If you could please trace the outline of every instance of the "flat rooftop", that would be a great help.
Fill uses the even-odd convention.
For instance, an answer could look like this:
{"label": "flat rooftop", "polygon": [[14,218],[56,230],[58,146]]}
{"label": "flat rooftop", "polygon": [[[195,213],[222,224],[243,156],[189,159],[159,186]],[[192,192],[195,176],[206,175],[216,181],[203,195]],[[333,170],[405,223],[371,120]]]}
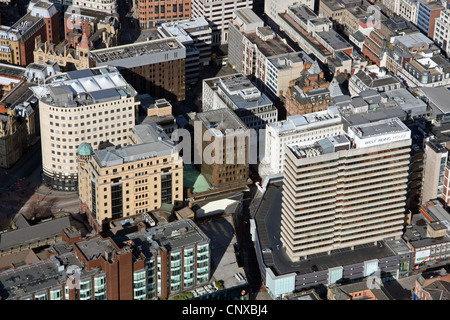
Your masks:
{"label": "flat rooftop", "polygon": [[86,258],[89,261],[98,259],[101,256],[106,253],[110,254],[114,252],[118,249],[114,243],[114,242],[108,239],[103,239],[100,237],[94,237],[89,239],[75,243],[74,245],[76,245]]}
{"label": "flat rooftop", "polygon": [[307,260],[296,262],[292,262],[283,250],[279,235],[281,228],[281,217],[282,197],[283,181],[275,182],[269,184],[255,215],[255,219],[261,248],[272,248],[272,253],[263,255],[264,262],[267,267],[271,267],[275,271],[276,275],[280,275],[292,273],[307,274],[313,272],[313,266],[317,266],[318,271],[327,270],[330,268],[355,264],[374,259],[380,259],[386,257],[390,257],[396,255],[393,251],[385,245],[382,246],[370,244],[355,246],[354,250],[347,248],[336,250],[330,254],[324,253],[308,256]]}
{"label": "flat rooftop", "polygon": [[379,121],[372,123],[368,123],[349,127],[348,131],[353,131],[356,136],[362,139],[369,138],[382,135],[397,133],[410,132],[409,128],[404,125],[402,121],[397,118],[389,119]]}
{"label": "flat rooftop", "polygon": [[296,131],[307,130],[323,126],[328,126],[331,124],[337,124],[341,123],[341,118],[337,108],[332,106],[326,110],[302,115],[298,115],[288,116],[286,120],[281,121],[269,124],[268,125],[279,134],[290,133]]}
{"label": "flat rooftop", "polygon": [[204,233],[201,229],[197,227],[193,221],[189,219],[183,219],[166,224],[162,227],[156,227],[162,229],[157,229],[158,232],[153,235],[153,240],[157,242],[160,246],[164,246],[172,251],[180,248],[192,245],[196,243],[204,244],[209,243],[210,240]]}
{"label": "flat rooftop", "polygon": [[303,51],[298,52],[286,53],[270,57],[268,59],[278,70],[282,70],[291,68],[293,64],[301,62],[306,63],[311,63],[314,61]]}
{"label": "flat rooftop", "polygon": [[65,277],[62,277],[55,264],[49,261],[40,261],[36,263],[0,273],[0,296],[2,300],[9,300],[16,299],[22,296],[50,288],[54,286],[61,286],[65,281]]}
{"label": "flat rooftop", "polygon": [[289,45],[282,41],[282,39],[278,36],[272,39],[265,41],[260,38],[255,32],[246,33],[245,37],[247,37],[249,41],[257,46],[259,51],[266,57],[269,57],[277,55],[284,54],[290,52],[295,52]]}
{"label": "flat rooftop", "polygon": [[97,63],[97,65],[108,62],[124,59],[137,57],[147,55],[151,55],[155,53],[167,52],[168,51],[180,49],[185,47],[176,39],[177,38],[171,38],[166,38],[162,39],[152,40],[119,46],[116,46],[108,48],[90,51],[90,58]]}
{"label": "flat rooftop", "polygon": [[243,8],[241,9],[235,10],[234,13],[242,19],[245,23],[250,24],[259,23],[262,21],[261,20],[252,9],[248,8]]}
{"label": "flat rooftop", "polygon": [[418,90],[425,95],[429,102],[431,102],[434,114],[446,114],[450,113],[450,103],[449,105],[450,97],[450,92],[448,88],[444,87],[423,87]]}
{"label": "flat rooftop", "polygon": [[217,137],[222,137],[233,133],[239,133],[241,134],[249,130],[239,117],[232,111],[227,108],[223,108],[216,110],[212,110],[200,113],[197,113],[196,117],[200,120],[205,128]]}

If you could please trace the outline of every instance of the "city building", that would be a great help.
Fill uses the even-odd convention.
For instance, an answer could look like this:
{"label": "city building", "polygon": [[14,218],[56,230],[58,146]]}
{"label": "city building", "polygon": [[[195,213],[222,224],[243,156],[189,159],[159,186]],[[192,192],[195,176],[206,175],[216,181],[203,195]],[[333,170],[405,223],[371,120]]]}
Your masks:
{"label": "city building", "polygon": [[362,50],[363,55],[380,67],[385,67],[388,62],[387,59],[388,59],[386,51],[389,49],[390,43],[394,43],[395,38],[410,34],[419,33],[419,29],[412,23],[408,20],[398,16],[396,16],[380,22],[377,28],[375,28],[369,33],[364,42]]}
{"label": "city building", "polygon": [[147,116],[142,120],[141,124],[147,124],[154,123],[162,128],[169,137],[170,138],[172,134],[178,127],[177,121],[172,112],[172,105],[165,99],[155,99],[147,94],[140,94],[138,97],[141,103],[140,106],[142,111],[143,109]]}
{"label": "city building", "polygon": [[[450,98],[450,92],[447,87],[424,87],[418,88],[415,92],[423,101],[427,103],[430,110],[430,114],[428,118],[434,126],[438,127],[449,123],[450,110],[448,106],[448,102]],[[450,73],[449,78],[450,80]]]}
{"label": "city building", "polygon": [[436,275],[435,273],[429,274],[427,273],[419,276],[419,278],[415,280],[414,292],[413,296],[415,300],[450,300],[450,275],[446,274],[445,268],[443,274]]}
{"label": "city building", "polygon": [[60,35],[59,30],[60,26],[59,21],[59,14],[54,5],[48,2],[42,0],[37,2],[31,2],[29,6],[30,11],[11,26],[0,26],[0,61],[22,66],[26,66],[34,61],[33,55],[33,51],[35,44],[35,39],[40,36],[45,42],[50,38],[59,41]]}
{"label": "city building", "polygon": [[426,203],[422,203],[419,214],[412,215],[411,222],[406,228],[403,237],[404,240],[412,251],[413,260],[412,269],[414,273],[422,272],[427,269],[443,266],[447,265],[450,258],[450,237],[448,233],[449,213],[445,210],[440,202],[435,199]]}
{"label": "city building", "polygon": [[204,137],[199,141],[195,141],[194,152],[201,154],[200,170],[205,179],[213,188],[234,189],[244,189],[248,183],[250,154],[250,136],[249,131],[244,123],[234,112],[227,108],[212,110],[196,114],[196,119],[201,127],[201,137]]}
{"label": "city building", "polygon": [[183,163],[175,149],[175,145],[164,132],[156,124],[135,126],[131,132],[130,138],[133,143],[127,146],[120,148],[113,146],[93,151],[91,146],[85,142],[78,147],[78,167],[79,185],[78,189],[82,208],[81,212],[85,213],[91,226],[100,233],[111,220],[126,218],[159,209],[164,204],[180,205],[183,201]]}
{"label": "city building", "polygon": [[250,77],[261,90],[275,97],[279,96],[281,90],[276,91],[276,88],[280,83],[285,89],[288,82],[296,77],[303,67],[303,65],[308,63],[311,59],[303,52],[296,52],[279,36],[269,26],[264,26],[264,22],[249,8],[234,11],[229,27],[228,63],[238,72]]}
{"label": "city building", "polygon": [[211,22],[212,36],[212,44],[213,46],[226,44],[229,43],[229,21],[232,20],[234,12],[239,9],[246,8],[253,9],[253,0],[192,0],[192,18],[204,17]]}
{"label": "city building", "polygon": [[42,42],[41,36],[35,39],[35,47],[33,53],[35,63],[45,63],[49,61],[55,61],[62,70],[65,71],[82,70],[91,68],[95,66],[93,62],[89,58],[89,49],[90,51],[89,41],[86,35],[83,40],[74,48],[70,47],[69,43],[65,40],[56,45],[54,43]]}
{"label": "city building", "polygon": [[274,97],[281,97],[285,96],[292,80],[296,79],[301,72],[308,68],[309,65],[312,65],[313,61],[305,52],[296,52],[294,53],[287,53],[274,56],[267,59],[267,70],[264,77],[265,81],[264,84],[267,89],[266,93]]}
{"label": "city building", "polygon": [[379,287],[371,287],[371,283],[367,281],[362,281],[352,284],[342,285],[335,283],[327,288],[327,300],[380,300],[394,300],[382,284],[379,285]]}
{"label": "city building", "polygon": [[397,14],[407,20],[415,24],[417,23],[417,13],[419,0],[400,0],[399,7]]}
{"label": "city building", "polygon": [[358,95],[361,91],[370,90],[375,90],[379,92],[385,92],[402,88],[402,81],[393,75],[386,72],[385,70],[377,68],[369,68],[371,69],[362,70],[352,75],[349,80],[349,91],[352,96]]}
{"label": "city building", "polygon": [[42,153],[43,175],[44,182],[54,189],[70,191],[75,191],[78,185],[77,172],[77,148],[84,142],[89,142],[95,150],[101,141],[107,140],[117,145],[123,145],[127,143],[127,138],[136,121],[139,103],[137,93],[131,85],[126,82],[118,70],[114,67],[100,67],[58,74],[48,79],[44,85],[31,87],[39,101],[39,112],[42,149],[47,151]]}
{"label": "city building", "polygon": [[165,38],[140,42],[130,45],[122,45],[104,49],[92,50],[89,53],[91,59],[97,67],[104,66],[112,66],[117,67],[127,82],[128,82],[140,93],[148,93],[152,96],[166,99],[170,101],[185,101],[185,71],[186,49],[176,38]]}
{"label": "city building", "polygon": [[209,65],[212,56],[211,49],[211,29],[207,20],[203,17],[184,20],[168,23],[163,23],[157,28],[159,38],[176,37],[186,48],[186,56],[185,71],[186,83],[191,84],[197,83],[200,70],[205,66]]}
{"label": "city building", "polygon": [[192,15],[191,0],[171,0],[162,2],[153,0],[141,0],[137,1],[133,1],[133,7],[134,15],[138,21],[141,29],[148,29],[156,27],[162,23],[171,22],[190,19]]}
{"label": "city building", "polygon": [[430,38],[421,33],[413,33],[402,36],[398,36],[387,46],[386,55],[386,68],[404,80],[408,86],[413,88],[420,87],[435,87],[444,86],[450,83],[450,77],[449,68],[450,64],[449,60],[444,57],[440,54],[440,50],[433,42]]}
{"label": "city building", "polygon": [[38,102],[30,88],[39,82],[43,82],[47,76],[54,74],[57,70],[54,65],[43,65],[33,63],[25,67],[4,64],[0,64],[0,152],[0,167],[5,168],[11,168],[21,157],[27,148],[35,143],[40,131],[39,129]]}
{"label": "city building", "polygon": [[266,125],[265,140],[265,156],[260,165],[259,172],[260,176],[267,176],[280,174],[284,172],[285,147],[291,145],[297,145],[301,146],[310,144],[325,137],[332,137],[343,133],[343,126],[338,108],[330,106],[330,107],[322,111],[300,115],[289,116],[284,120]]}
{"label": "city building", "polygon": [[441,12],[444,8],[440,2],[433,0],[418,0],[417,15],[417,27],[426,35],[430,38],[433,39],[435,27],[436,19],[440,17]]}
{"label": "city building", "polygon": [[332,95],[343,95],[339,88],[337,92],[331,92],[330,82],[326,81],[324,77],[324,73],[315,60],[311,65],[303,70],[300,77],[290,82],[285,99],[285,106],[287,114],[290,115],[305,114],[325,110],[332,101]]}
{"label": "city building", "polygon": [[291,261],[284,251],[279,237],[272,237],[280,232],[283,191],[283,180],[274,178],[264,180],[255,200],[251,203],[252,218],[250,222],[250,231],[254,240],[256,256],[259,264],[262,283],[272,299],[280,299],[293,293],[314,289],[324,290],[335,283],[346,284],[366,281],[370,276],[379,277],[383,282],[407,277],[411,274],[412,258],[412,252],[403,239],[378,241],[376,244],[372,242],[361,245],[357,245],[352,248],[342,248],[326,253],[309,255],[307,260]]}
{"label": "city building", "polygon": [[209,79],[204,79],[202,85],[202,107],[203,111],[218,110],[223,108],[227,108],[233,111],[249,129],[253,129],[257,130],[266,128],[266,124],[272,123],[278,120],[278,111],[271,100],[263,93],[246,77],[242,74],[238,73]]}
{"label": "city building", "polygon": [[442,50],[446,53],[447,57],[450,57],[450,43],[449,45],[450,39],[450,9],[442,10],[440,15],[435,21],[435,27],[434,34],[432,38]]}
{"label": "city building", "polygon": [[315,10],[315,1],[311,0],[293,1],[295,0],[282,0],[278,1],[274,0],[265,0],[264,3],[264,12],[268,19],[268,23],[270,27],[276,30],[278,28],[279,18],[279,14],[286,11],[289,7],[295,3],[299,3],[306,6],[313,11]]}
{"label": "city building", "polygon": [[400,239],[405,221],[405,203],[411,144],[410,131],[397,117],[391,119],[349,127],[346,135],[339,135],[322,139],[307,146],[294,146],[286,147],[281,228],[281,242],[286,253],[292,261],[307,259],[310,255],[363,244],[374,243],[386,239]]}
{"label": "city building", "polygon": [[[85,41],[84,36],[88,39],[88,45],[90,49],[94,48],[99,49],[101,48],[115,46],[119,44],[119,18],[115,15],[108,14],[100,11],[77,6],[70,6],[64,14],[64,30],[65,34],[64,38],[71,48],[76,48],[81,41]],[[59,43],[55,41],[49,41],[57,44]]]}
{"label": "city building", "polygon": [[443,197],[444,181],[448,156],[448,152],[447,148],[436,140],[430,139],[424,143],[424,147],[425,151],[423,167],[422,189],[420,203],[426,203],[430,200]]}
{"label": "city building", "polygon": [[117,13],[117,0],[105,0],[100,2],[93,0],[73,0],[72,3],[73,5],[84,8],[93,10],[111,15]]}
{"label": "city building", "polygon": [[309,8],[303,5],[296,4],[288,7],[286,11],[279,14],[279,25],[290,39],[298,44],[300,48],[308,54],[314,55],[316,59],[326,64],[329,58],[338,52],[343,52],[351,56],[354,47],[332,28],[332,21],[328,18],[319,16]]}
{"label": "city building", "polygon": [[46,25],[46,41],[50,42],[54,42],[58,43],[61,39],[61,22],[60,20],[61,16],[56,8],[55,4],[50,1],[44,0],[31,0],[28,5],[27,11],[33,16],[38,17],[42,17]]}
{"label": "city building", "polygon": [[131,231],[124,228],[125,234],[106,237],[98,235],[90,235],[83,237],[74,227],[66,227],[61,233],[60,240],[51,244],[40,253],[41,260],[4,270],[0,274],[0,300],[147,300],[166,299],[182,292],[189,292],[207,285],[211,286],[210,279],[211,268],[210,264],[211,258],[210,238],[190,220],[180,220],[149,228],[142,219]]}

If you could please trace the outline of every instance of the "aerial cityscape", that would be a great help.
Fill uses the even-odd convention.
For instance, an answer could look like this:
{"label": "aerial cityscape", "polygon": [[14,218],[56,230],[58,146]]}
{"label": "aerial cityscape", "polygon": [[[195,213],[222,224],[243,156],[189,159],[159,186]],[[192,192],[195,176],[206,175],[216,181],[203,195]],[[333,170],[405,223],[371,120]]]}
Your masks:
{"label": "aerial cityscape", "polygon": [[[176,315],[231,315],[276,316],[264,303],[275,301],[279,305],[317,300],[450,300],[450,1],[435,0],[0,0],[0,300],[172,300],[182,304]],[[195,301],[236,301],[226,306],[197,307]]]}

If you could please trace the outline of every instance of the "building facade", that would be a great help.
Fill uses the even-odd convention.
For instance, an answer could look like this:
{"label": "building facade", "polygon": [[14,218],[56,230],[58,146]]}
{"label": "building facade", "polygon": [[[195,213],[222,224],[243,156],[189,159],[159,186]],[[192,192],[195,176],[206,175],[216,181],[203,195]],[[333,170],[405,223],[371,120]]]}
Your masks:
{"label": "building facade", "polygon": [[186,83],[191,84],[197,83],[200,70],[205,66],[209,65],[212,56],[211,49],[211,29],[207,20],[202,17],[184,20],[168,23],[163,23],[157,28],[159,38],[176,37],[186,48],[186,58],[185,69]]}
{"label": "building facade", "polygon": [[147,29],[156,27],[162,23],[170,22],[189,19],[191,18],[191,0],[172,0],[161,2],[153,0],[139,0],[137,1],[133,1],[133,9],[136,14],[139,21],[139,25],[141,29]]}
{"label": "building facade", "polygon": [[326,110],[302,115],[288,116],[287,119],[267,125],[265,135],[265,156],[260,166],[260,176],[273,175],[280,174],[284,172],[285,147],[291,145],[297,145],[301,146],[310,144],[324,137],[329,137],[341,134],[343,133],[343,126],[339,112],[336,107],[331,107]]}
{"label": "building facade", "polygon": [[386,239],[400,239],[405,220],[405,207],[407,180],[410,155],[410,130],[397,118],[386,120],[348,128],[347,134],[322,139],[312,145],[301,147],[292,146],[286,148],[281,227],[281,241],[286,252],[292,261],[306,259],[309,255],[363,244],[372,243]]}
{"label": "building facade", "polygon": [[238,9],[246,8],[253,9],[253,1],[251,0],[192,0],[192,18],[204,17],[211,22],[212,36],[212,42],[213,46],[227,44],[229,40],[229,21],[231,21],[233,17],[233,12]]}
{"label": "building facade", "polygon": [[82,212],[86,214],[91,225],[97,232],[101,232],[104,224],[114,220],[142,214],[160,208],[163,203],[178,205],[183,202],[183,163],[175,149],[174,144],[162,130],[155,124],[151,125],[140,125],[133,128],[130,139],[133,143],[123,148],[111,147],[94,151],[87,146],[82,144],[78,149],[78,160],[79,190]]}
{"label": "building facade", "polygon": [[136,91],[124,79],[115,67],[101,67],[59,74],[47,80],[47,84],[32,88],[39,100],[39,108],[42,149],[47,151],[42,156],[44,182],[54,189],[69,191],[77,190],[78,181],[77,176],[77,147],[84,142],[88,142],[96,149],[101,141],[108,140],[114,144],[121,145],[127,144],[127,138],[135,123],[139,104]]}
{"label": "building facade", "polygon": [[203,111],[217,110],[224,108],[228,108],[234,112],[245,124],[248,128],[257,130],[265,128],[266,124],[272,123],[278,120],[278,111],[271,100],[254,85],[248,78],[241,74],[232,74],[214,78],[204,79],[202,89],[202,105]]}
{"label": "building facade", "polygon": [[166,38],[164,39],[152,40],[136,43],[132,45],[125,45],[89,51],[90,59],[98,66],[113,66],[118,68],[121,72],[126,81],[130,83],[138,92],[144,93],[148,93],[152,96],[160,98],[164,98],[170,101],[185,101],[185,72],[186,48],[175,38]]}

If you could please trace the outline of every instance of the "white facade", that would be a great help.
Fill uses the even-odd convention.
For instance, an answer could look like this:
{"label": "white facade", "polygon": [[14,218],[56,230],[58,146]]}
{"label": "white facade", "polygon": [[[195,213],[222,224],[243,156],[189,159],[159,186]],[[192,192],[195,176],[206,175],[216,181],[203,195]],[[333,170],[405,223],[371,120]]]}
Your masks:
{"label": "white facade", "polygon": [[104,0],[100,1],[92,0],[74,0],[72,5],[74,5],[97,11],[111,15],[117,12],[117,0]]}
{"label": "white facade", "polygon": [[203,17],[211,22],[212,34],[212,41],[213,45],[228,44],[228,23],[233,19],[233,13],[236,9],[247,8],[253,8],[253,0],[192,0],[192,18]]}
{"label": "white facade", "polygon": [[435,20],[434,40],[440,48],[446,52],[447,56],[450,56],[450,9],[442,10],[440,17]]}
{"label": "white facade", "polygon": [[409,21],[415,24],[417,23],[418,2],[417,0],[400,0],[400,1],[397,14]]}
{"label": "white facade", "polygon": [[277,175],[284,172],[285,148],[287,146],[294,145],[303,146],[311,144],[320,139],[333,136],[338,135],[343,133],[343,124],[337,107],[330,107],[326,110],[308,114],[291,116],[282,121],[267,125],[265,135],[265,156],[260,166],[259,170],[260,176]]}
{"label": "white facade", "polygon": [[274,27],[279,24],[278,14],[287,11],[288,7],[294,4],[299,4],[304,5],[308,7],[312,10],[314,10],[314,1],[312,0],[264,0],[264,13],[272,20],[270,23],[271,27]]}

